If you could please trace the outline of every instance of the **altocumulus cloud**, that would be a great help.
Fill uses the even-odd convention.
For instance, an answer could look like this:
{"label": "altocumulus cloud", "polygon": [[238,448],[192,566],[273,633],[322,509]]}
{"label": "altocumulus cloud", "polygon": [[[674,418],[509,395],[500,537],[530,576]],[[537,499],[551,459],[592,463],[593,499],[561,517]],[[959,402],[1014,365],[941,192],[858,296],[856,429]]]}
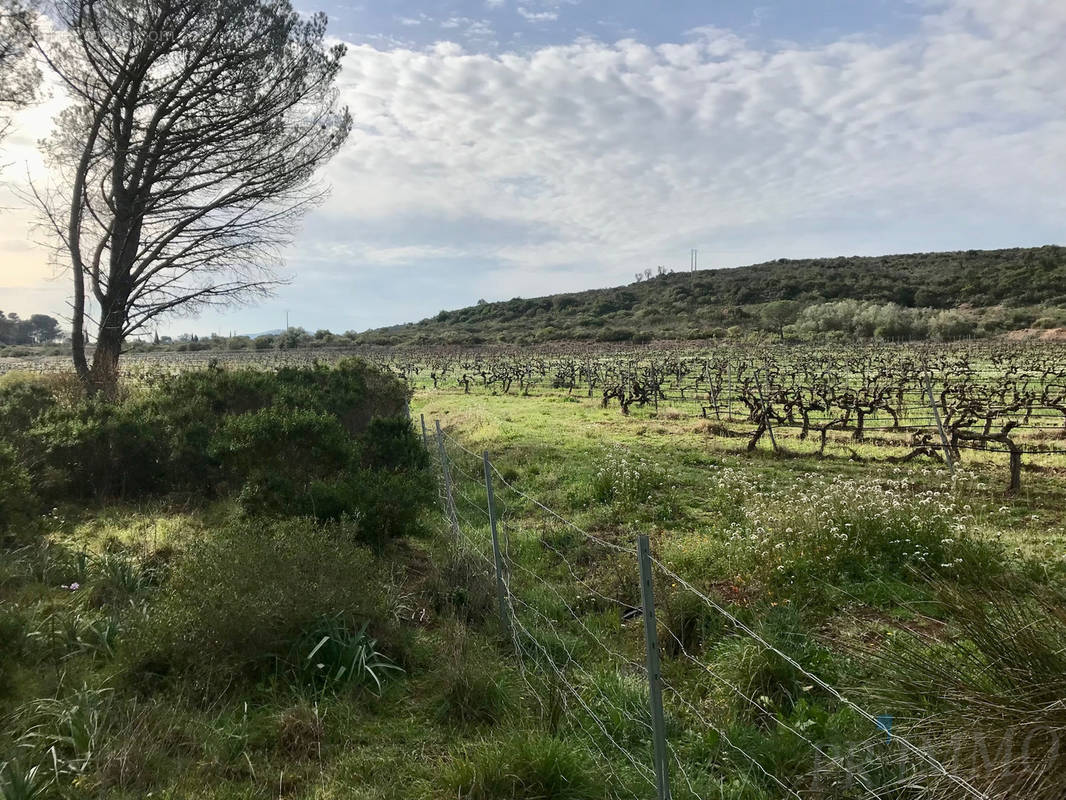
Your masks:
{"label": "altocumulus cloud", "polygon": [[[701,243],[725,262],[809,252],[888,251],[902,246],[946,243],[940,225],[957,230],[959,247],[1022,243],[1016,238],[1056,238],[1066,203],[1061,187],[1066,157],[1066,3],[1049,0],[959,0],[931,6],[918,29],[906,38],[887,42],[854,37],[813,47],[756,47],[728,31],[711,28],[692,30],[682,43],[649,46],[628,39],[611,44],[588,40],[521,53],[473,54],[450,42],[425,51],[352,46],[342,72],[343,95],[357,122],[349,147],[330,170],[339,191],[325,210],[317,234],[343,239],[351,256],[399,262],[447,253],[498,263],[498,277],[517,291],[548,291],[559,287],[538,271],[569,267],[573,283],[595,284],[597,276],[617,278],[676,253],[680,262],[690,243]],[[381,222],[380,235],[353,242],[343,218],[357,217],[364,232]],[[479,231],[494,222],[515,235],[508,241],[464,233],[469,223]],[[1004,240],[971,243],[975,231]]]}
{"label": "altocumulus cloud", "polygon": [[[700,246],[703,264],[739,264],[773,257],[1037,244],[1064,239],[1066,146],[1066,3],[1060,0],[915,0],[926,14],[909,34],[889,40],[853,36],[816,45],[756,44],[724,29],[697,28],[672,45],[589,40],[516,52],[473,53],[447,41],[423,50],[352,45],[339,80],[356,122],[351,141],[327,170],[334,195],[310,217],[287,262],[298,278],[293,297],[337,328],[403,321],[484,297],[537,294],[614,283],[657,263],[685,264],[688,247]],[[0,241],[23,239],[24,225],[0,218]],[[15,287],[45,286],[25,266]],[[333,299],[346,293],[358,299],[355,311]],[[7,256],[28,265],[27,255]],[[66,286],[50,289],[60,299]]]}

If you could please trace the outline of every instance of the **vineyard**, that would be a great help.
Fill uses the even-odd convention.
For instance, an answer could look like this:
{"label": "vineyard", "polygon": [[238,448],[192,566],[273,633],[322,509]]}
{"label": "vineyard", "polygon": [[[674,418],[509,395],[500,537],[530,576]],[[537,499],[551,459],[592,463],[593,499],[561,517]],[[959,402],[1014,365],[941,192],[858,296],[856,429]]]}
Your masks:
{"label": "vineyard", "polygon": [[613,797],[767,798],[1057,798],[1066,775],[1055,702],[1038,700],[1060,695],[1063,566],[1062,353],[1052,348],[966,345],[949,348],[856,347],[849,350],[577,353],[521,354],[444,354],[390,364],[420,388],[414,408],[441,474],[441,509],[457,551],[477,560],[483,581],[498,583],[499,627],[527,694],[548,724],[587,745]]}
{"label": "vineyard", "polygon": [[[1002,463],[1008,493],[1019,491],[1023,470],[1063,467],[1066,453],[1066,346],[1038,343],[968,342],[949,345],[864,345],[849,347],[723,345],[703,350],[680,346],[642,348],[558,347],[536,352],[359,349],[355,350],[137,354],[125,358],[126,378],[151,381],[153,375],[207,365],[279,368],[360,355],[398,374],[417,390],[451,393],[581,398],[630,415],[705,419],[708,434],[740,441],[749,452],[765,441],[773,450],[838,455],[856,460],[879,459],[894,463],[925,457],[953,467],[967,461]],[[0,364],[0,370],[62,371],[69,368],[65,359],[53,358]]]}

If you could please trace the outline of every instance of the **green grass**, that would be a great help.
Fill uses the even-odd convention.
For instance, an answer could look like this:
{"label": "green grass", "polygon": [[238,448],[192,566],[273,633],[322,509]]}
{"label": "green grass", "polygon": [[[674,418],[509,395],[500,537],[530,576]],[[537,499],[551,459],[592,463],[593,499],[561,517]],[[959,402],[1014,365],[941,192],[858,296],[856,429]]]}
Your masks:
{"label": "green grass", "polygon": [[[1011,684],[1030,687],[1020,709],[1039,714],[1041,692],[1059,697],[1060,617],[1026,634],[1047,673],[1036,673],[1016,648],[990,688],[975,671],[952,670],[973,648],[990,661],[1028,608],[1059,608],[1066,488],[1056,471],[1028,473],[1019,497],[1002,496],[1002,464],[975,462],[955,481],[938,465],[857,463],[846,446],[869,458],[884,455],[875,443],[834,442],[822,458],[786,437],[787,455],[743,451],[746,440],[712,436],[702,421],[668,413],[623,415],[584,398],[495,396],[423,391],[411,410],[436,419],[474,453],[487,450],[508,482],[594,535],[593,541],[497,481],[496,500],[522,632],[517,647],[500,629],[492,574],[471,548],[456,548],[439,514],[426,519],[435,536],[397,542],[376,553],[349,541],[340,525],[327,540],[296,521],[264,538],[262,522],[240,522],[233,503],[153,502],[59,509],[42,521],[47,541],[6,554],[0,572],[0,668],[0,784],[10,796],[36,781],[49,798],[371,798],[612,798],[646,794],[649,759],[642,620],[625,612],[640,602],[635,558],[608,545],[631,546],[639,532],[650,534],[656,556],[768,640],[878,714],[899,709],[918,717],[921,697],[958,675],[953,697],[997,703],[996,723],[1013,721]],[[798,790],[812,793],[840,776],[786,725],[835,753],[850,753],[867,773],[892,777],[897,766],[878,749],[854,750],[872,737],[868,725],[802,674],[762,648],[666,574],[655,573],[664,677],[692,706],[667,691],[667,731],[689,780],[675,772],[675,797],[763,800],[781,795],[724,737]],[[485,502],[480,459],[451,448],[463,533],[487,553],[488,527],[477,508]],[[964,599],[982,596],[977,585],[1034,593],[1017,614],[986,619]],[[383,679],[326,680],[354,663],[385,673]],[[894,637],[896,662],[868,655]],[[930,636],[939,642],[935,659],[922,658]],[[907,663],[908,681],[889,679]]]}

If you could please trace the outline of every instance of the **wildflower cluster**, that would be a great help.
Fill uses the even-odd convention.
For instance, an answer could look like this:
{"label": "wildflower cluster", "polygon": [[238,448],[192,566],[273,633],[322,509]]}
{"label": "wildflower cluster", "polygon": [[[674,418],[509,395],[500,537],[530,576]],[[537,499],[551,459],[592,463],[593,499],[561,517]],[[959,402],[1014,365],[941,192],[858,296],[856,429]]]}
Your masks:
{"label": "wildflower cluster", "polygon": [[651,502],[655,499],[656,494],[666,486],[666,476],[662,469],[642,456],[636,455],[619,445],[615,445],[604,449],[600,459],[598,468],[592,479],[592,496],[599,502],[615,504],[628,507]]}
{"label": "wildflower cluster", "polygon": [[743,513],[724,519],[713,544],[709,541],[700,553],[700,542],[691,536],[675,543],[677,561],[708,568],[714,558],[717,577],[751,580],[767,585],[791,585],[890,576],[903,579],[913,571],[954,575],[965,567],[982,567],[990,552],[969,534],[974,522],[972,510],[947,483],[936,489],[920,489],[906,476],[886,481],[808,477],[783,488],[759,485],[756,474],[728,468],[719,470],[712,480],[718,495],[743,498]]}

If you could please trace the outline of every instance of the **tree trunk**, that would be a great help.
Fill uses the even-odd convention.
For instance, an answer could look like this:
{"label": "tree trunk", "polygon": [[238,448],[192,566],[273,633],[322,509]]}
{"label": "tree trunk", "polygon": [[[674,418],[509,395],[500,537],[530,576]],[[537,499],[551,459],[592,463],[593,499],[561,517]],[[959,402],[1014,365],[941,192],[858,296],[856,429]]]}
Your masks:
{"label": "tree trunk", "polygon": [[114,397],[118,388],[118,365],[123,343],[123,335],[124,315],[122,311],[124,303],[116,300],[107,304],[107,311],[102,315],[93,357],[92,367],[88,375],[90,389],[95,392],[99,392],[108,397]]}
{"label": "tree trunk", "polygon": [[72,331],[71,336],[73,361],[76,374],[83,384],[89,384],[89,369],[85,353],[84,319],[85,315],[85,292],[84,277],[79,263],[75,261],[72,270],[74,278],[74,295],[72,313]]}

